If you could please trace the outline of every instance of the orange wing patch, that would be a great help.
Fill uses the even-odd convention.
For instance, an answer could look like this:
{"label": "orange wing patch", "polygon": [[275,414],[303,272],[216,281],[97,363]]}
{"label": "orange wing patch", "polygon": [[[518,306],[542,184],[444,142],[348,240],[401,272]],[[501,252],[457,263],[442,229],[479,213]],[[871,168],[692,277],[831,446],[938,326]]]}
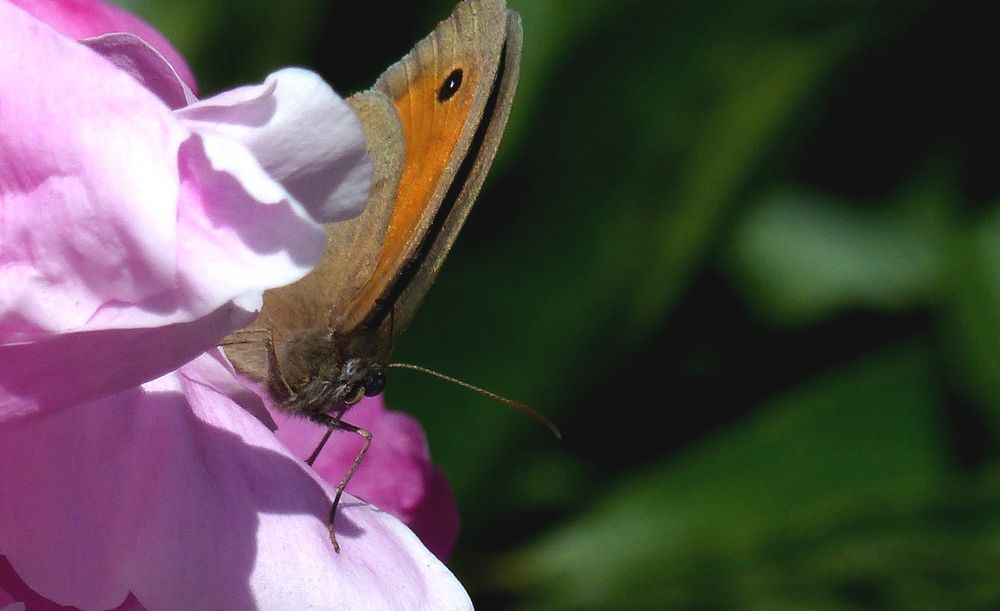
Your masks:
{"label": "orange wing patch", "polygon": [[[369,305],[381,296],[402,268],[405,259],[417,245],[413,241],[424,233],[415,231],[430,204],[439,205],[440,201],[431,201],[439,184],[442,175],[452,157],[467,119],[479,75],[474,66],[462,66],[462,85],[452,98],[442,102],[438,98],[440,87],[456,67],[450,66],[440,72],[428,71],[413,81],[403,96],[394,101],[402,126],[406,143],[406,159],[397,192],[396,200],[380,255],[372,276],[362,288],[354,302],[356,306]],[[361,311],[370,311],[365,306]]]}

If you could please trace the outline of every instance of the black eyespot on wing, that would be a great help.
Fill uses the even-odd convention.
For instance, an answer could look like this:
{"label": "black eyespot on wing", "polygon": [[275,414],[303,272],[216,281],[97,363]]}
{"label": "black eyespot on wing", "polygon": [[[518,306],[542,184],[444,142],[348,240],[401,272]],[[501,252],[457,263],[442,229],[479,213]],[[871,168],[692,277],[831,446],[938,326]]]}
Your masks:
{"label": "black eyespot on wing", "polygon": [[439,102],[443,103],[453,97],[457,93],[461,86],[463,77],[463,72],[461,68],[455,68],[444,81],[439,89],[437,98]]}

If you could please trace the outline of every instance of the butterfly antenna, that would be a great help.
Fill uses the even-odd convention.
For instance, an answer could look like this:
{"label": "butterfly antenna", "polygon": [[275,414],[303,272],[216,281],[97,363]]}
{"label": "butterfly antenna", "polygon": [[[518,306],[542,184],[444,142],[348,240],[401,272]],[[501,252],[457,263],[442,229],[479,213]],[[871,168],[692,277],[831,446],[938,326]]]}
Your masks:
{"label": "butterfly antenna", "polygon": [[407,369],[420,372],[454,384],[478,393],[528,415],[542,424],[553,434],[556,439],[561,439],[562,436],[557,426],[550,420],[534,408],[522,403],[507,398],[482,388],[430,369],[421,366],[405,363],[389,363],[388,368]]}

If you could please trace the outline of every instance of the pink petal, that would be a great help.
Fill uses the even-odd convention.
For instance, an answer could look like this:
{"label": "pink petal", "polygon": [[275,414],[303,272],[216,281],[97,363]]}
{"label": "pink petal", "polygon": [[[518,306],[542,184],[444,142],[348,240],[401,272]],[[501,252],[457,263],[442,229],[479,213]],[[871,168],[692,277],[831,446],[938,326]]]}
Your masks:
{"label": "pink petal", "polygon": [[45,22],[69,38],[84,39],[111,33],[122,32],[134,34],[145,41],[163,55],[192,91],[197,90],[194,76],[182,57],[164,37],[147,23],[121,8],[99,0],[8,0]]}
{"label": "pink petal", "polygon": [[0,428],[30,421],[44,416],[48,413],[132,387],[177,368],[177,364],[194,358],[208,346],[216,344],[228,333],[227,329],[237,328],[253,319],[249,313],[227,305],[210,315],[188,323],[150,329],[109,330],[81,333],[55,335],[47,340],[0,347],[0,412]]}
{"label": "pink petal", "polygon": [[271,177],[278,181],[321,222],[341,221],[359,215],[366,203],[373,172],[359,120],[345,102],[316,74],[299,68],[288,68],[272,73],[262,85],[238,88],[195,103],[176,112],[193,131],[223,135],[246,146]]}
{"label": "pink petal", "polygon": [[168,61],[154,48],[138,36],[127,33],[112,33],[82,40],[81,42],[110,61],[156,95],[171,109],[181,108],[197,100],[189,87],[183,82]]}
{"label": "pink petal", "polygon": [[[423,430],[414,418],[406,414],[385,409],[383,395],[366,398],[350,409],[344,420],[373,432],[373,440],[364,460],[349,483],[347,490],[395,516],[410,527],[431,551],[444,561],[450,556],[458,534],[459,516],[449,485],[443,473],[433,465]],[[329,483],[339,483],[362,446],[362,440],[356,435],[340,432],[332,436],[314,464],[315,471]],[[274,409],[271,414],[278,425],[276,434],[297,456],[306,457],[313,451],[326,429],[304,419],[294,418]]]}
{"label": "pink petal", "polygon": [[215,381],[228,375],[221,356],[205,356],[170,375],[96,403],[81,405],[11,431],[0,428],[0,447],[17,461],[0,461],[0,550],[27,585],[47,599],[84,608],[106,608],[120,605],[130,592],[147,608],[360,608],[437,609],[472,608],[467,596],[453,576],[394,517],[347,497],[337,521],[342,553],[334,554],[326,532],[325,517],[334,492],[277,441],[267,428],[214,387]]}
{"label": "pink petal", "polygon": [[[71,608],[56,603],[39,595],[24,583],[4,557],[0,555],[0,611],[64,611]],[[144,607],[133,596],[129,596],[122,605],[116,607],[114,611],[146,611]],[[9,603],[15,603],[8,606],[3,606]]]}

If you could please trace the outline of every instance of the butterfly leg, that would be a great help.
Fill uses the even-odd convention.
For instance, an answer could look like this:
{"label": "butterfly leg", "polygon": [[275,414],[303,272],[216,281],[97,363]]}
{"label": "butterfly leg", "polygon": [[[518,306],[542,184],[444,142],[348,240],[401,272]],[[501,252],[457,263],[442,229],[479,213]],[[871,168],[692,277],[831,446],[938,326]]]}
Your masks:
{"label": "butterfly leg", "polygon": [[347,472],[336,487],[336,492],[327,522],[330,538],[335,551],[339,553],[340,549],[335,532],[335,517],[343,493],[350,480],[360,465],[371,444],[372,438],[371,432],[343,421],[336,417],[329,416],[322,423],[327,427],[327,431],[318,446],[307,460],[308,464],[312,465],[326,441],[334,430],[342,430],[358,434],[364,439],[364,443]]}
{"label": "butterfly leg", "polygon": [[306,464],[312,466],[323,448],[336,428],[332,425],[327,425],[327,430],[315,448],[306,460]]}

